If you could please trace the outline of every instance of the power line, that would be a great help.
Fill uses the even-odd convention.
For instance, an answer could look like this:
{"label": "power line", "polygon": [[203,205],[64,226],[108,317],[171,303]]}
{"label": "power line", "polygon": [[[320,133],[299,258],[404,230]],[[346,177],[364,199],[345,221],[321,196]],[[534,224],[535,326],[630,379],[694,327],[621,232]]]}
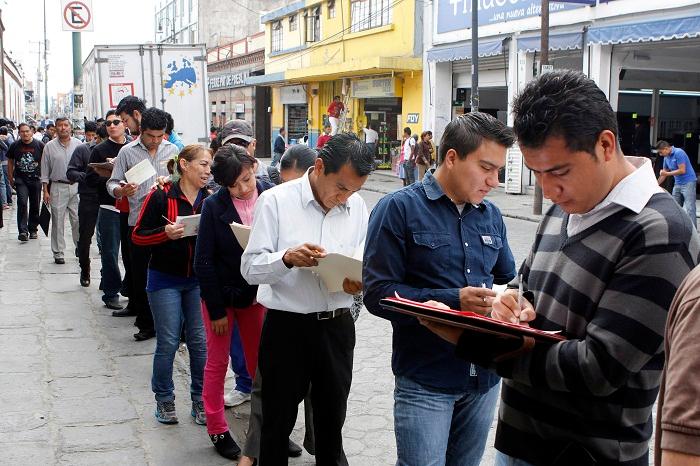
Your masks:
{"label": "power line", "polygon": [[254,10],[245,5],[244,5],[240,3],[235,0],[229,0],[236,5],[249,11],[258,15],[262,15],[263,14],[259,11]]}

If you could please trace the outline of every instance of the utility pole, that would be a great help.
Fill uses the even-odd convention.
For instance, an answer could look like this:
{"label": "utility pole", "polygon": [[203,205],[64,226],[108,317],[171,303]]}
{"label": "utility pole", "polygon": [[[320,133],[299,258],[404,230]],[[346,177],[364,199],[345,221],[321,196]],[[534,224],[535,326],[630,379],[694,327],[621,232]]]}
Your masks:
{"label": "utility pole", "polygon": [[470,102],[471,112],[479,112],[479,96],[478,65],[479,61],[478,52],[478,0],[471,0],[471,6],[472,10],[471,21],[472,47],[472,55],[471,59],[472,63],[471,76],[471,91]]}
{"label": "utility pole", "polygon": [[49,111],[48,98],[48,73],[47,50],[47,41],[46,16],[46,0],[43,1],[44,25],[44,97],[45,111],[46,109],[45,115],[48,115]]}
{"label": "utility pole", "polygon": [[82,56],[81,49],[81,33],[73,31],[72,34],[72,44],[73,58],[72,62],[73,66],[73,74],[74,90],[77,91],[80,85],[81,67],[81,60]]}
{"label": "utility pole", "polygon": [[[549,33],[549,0],[541,0],[541,44],[540,67],[538,75],[541,75],[545,65],[548,65]],[[542,215],[543,193],[542,188],[539,183],[536,182],[533,206],[533,214],[538,215]]]}

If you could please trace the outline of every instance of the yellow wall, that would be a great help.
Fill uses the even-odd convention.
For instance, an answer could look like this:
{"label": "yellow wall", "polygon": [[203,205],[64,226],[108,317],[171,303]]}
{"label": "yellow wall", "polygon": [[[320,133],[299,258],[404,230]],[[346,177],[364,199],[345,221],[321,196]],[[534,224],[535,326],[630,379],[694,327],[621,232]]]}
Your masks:
{"label": "yellow wall", "polygon": [[272,90],[271,106],[272,104],[271,124],[273,131],[279,131],[280,128],[284,126],[284,107],[281,103],[281,93],[279,88],[273,87]]}
{"label": "yellow wall", "polygon": [[[412,134],[416,133],[420,134],[423,130],[430,129],[424,127],[424,116],[422,112],[422,72],[403,73],[403,87],[402,110],[402,126],[411,128]],[[407,124],[407,117],[408,113],[419,113],[419,122],[416,124]]]}

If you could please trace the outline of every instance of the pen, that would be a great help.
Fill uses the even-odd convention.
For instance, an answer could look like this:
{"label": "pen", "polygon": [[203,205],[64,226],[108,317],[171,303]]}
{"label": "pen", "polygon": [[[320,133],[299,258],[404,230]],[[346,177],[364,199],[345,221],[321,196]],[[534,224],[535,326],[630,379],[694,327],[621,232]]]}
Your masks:
{"label": "pen", "polygon": [[522,317],[523,299],[523,281],[522,274],[519,275],[518,294],[518,305],[520,309],[521,313],[518,319],[520,324],[522,321],[520,317],[521,315]]}
{"label": "pen", "polygon": [[176,223],[170,220],[166,217],[163,215],[162,214],[162,218],[164,218],[167,222],[171,224],[175,224]]}

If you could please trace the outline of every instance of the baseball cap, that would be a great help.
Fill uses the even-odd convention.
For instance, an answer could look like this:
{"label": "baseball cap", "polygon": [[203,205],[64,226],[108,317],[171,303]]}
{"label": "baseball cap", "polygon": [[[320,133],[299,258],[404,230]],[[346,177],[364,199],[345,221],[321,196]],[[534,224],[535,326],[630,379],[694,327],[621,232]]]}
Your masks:
{"label": "baseball cap", "polygon": [[220,133],[221,137],[221,146],[233,139],[240,139],[247,142],[251,142],[253,139],[253,131],[251,125],[244,120],[236,119],[230,121],[225,124]]}

